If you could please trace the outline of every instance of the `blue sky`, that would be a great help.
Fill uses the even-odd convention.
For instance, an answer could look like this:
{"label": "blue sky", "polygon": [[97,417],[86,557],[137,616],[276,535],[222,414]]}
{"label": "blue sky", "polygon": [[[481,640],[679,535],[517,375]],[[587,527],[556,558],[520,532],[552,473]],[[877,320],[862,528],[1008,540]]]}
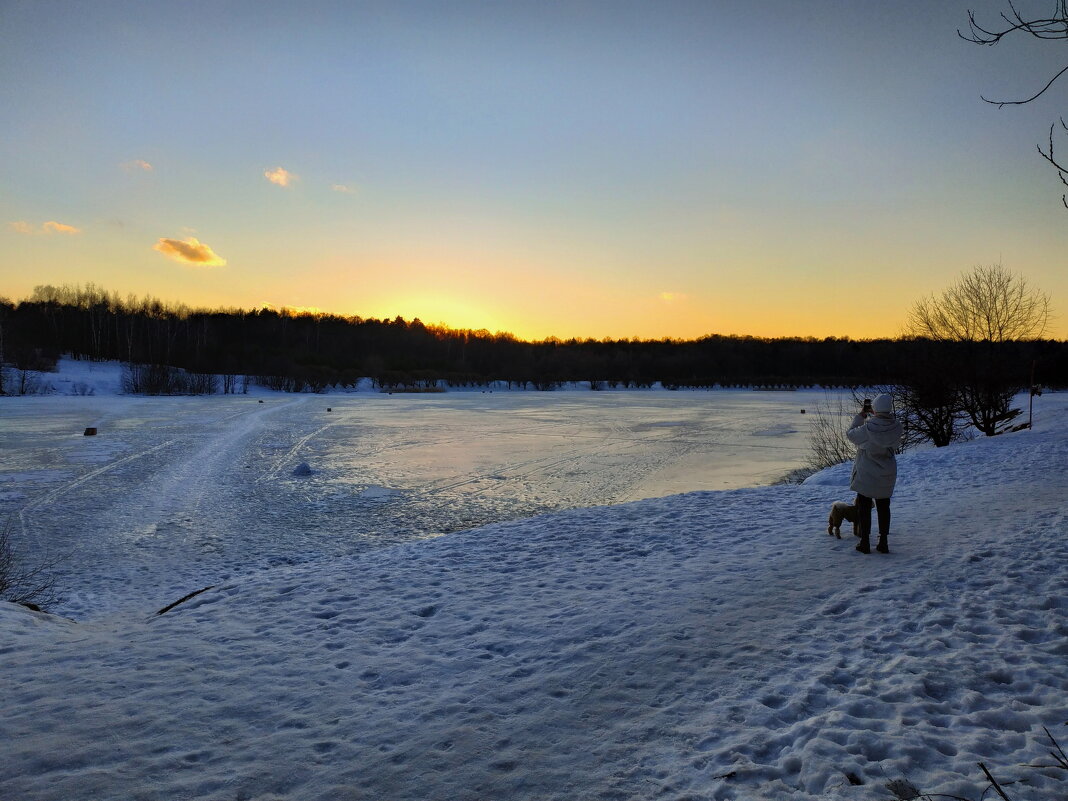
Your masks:
{"label": "blue sky", "polygon": [[[362,316],[404,316],[525,336],[693,337],[707,334],[894,336],[911,304],[977,264],[1002,263],[1052,294],[1056,309],[1068,294],[1064,265],[1068,213],[1059,202],[1063,187],[1034,150],[1063,111],[1067,81],[1030,106],[996,109],[979,98],[1029,95],[1068,61],[1068,43],[1023,40],[983,49],[957,38],[969,8],[992,20],[1003,2],[644,2],[210,2],[0,2],[0,295],[23,297],[38,283],[86,283],[200,305],[301,307]],[[1068,337],[1068,325],[1059,316],[1053,334]]]}

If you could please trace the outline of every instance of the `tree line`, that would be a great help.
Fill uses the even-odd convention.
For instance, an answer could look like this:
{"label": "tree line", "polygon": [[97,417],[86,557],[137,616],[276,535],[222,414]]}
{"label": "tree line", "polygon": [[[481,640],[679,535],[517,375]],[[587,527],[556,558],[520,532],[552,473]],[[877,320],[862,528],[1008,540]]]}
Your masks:
{"label": "tree line", "polygon": [[1036,364],[1040,381],[1051,386],[1068,386],[1068,343],[1051,340],[1016,340],[995,342],[949,341],[925,337],[867,340],[843,338],[769,338],[712,335],[693,340],[585,339],[522,341],[507,333],[451,329],[399,317],[389,320],[267,309],[195,309],[150,298],[123,297],[92,286],[38,286],[29,298],[15,302],[0,299],[0,359],[15,370],[0,391],[16,392],[19,371],[46,370],[61,353],[88,360],[118,360],[130,365],[128,390],[148,392],[240,392],[251,380],[284,391],[312,391],[351,386],[363,377],[386,389],[475,386],[504,381],[515,387],[549,390],[568,382],[589,382],[592,388],[643,388],[659,383],[669,388],[748,386],[774,388],[945,383],[965,365],[975,364],[977,352],[1015,387],[1026,387]]}

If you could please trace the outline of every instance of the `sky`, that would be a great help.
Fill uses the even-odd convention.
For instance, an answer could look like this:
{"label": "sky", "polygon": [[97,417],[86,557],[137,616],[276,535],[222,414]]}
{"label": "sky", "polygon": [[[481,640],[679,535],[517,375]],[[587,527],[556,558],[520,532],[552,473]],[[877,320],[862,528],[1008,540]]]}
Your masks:
{"label": "sky", "polygon": [[[256,308],[265,305],[510,332],[522,338],[694,338],[709,334],[870,338],[900,335],[910,306],[978,265],[1001,263],[1053,297],[1052,337],[1068,339],[1068,216],[1058,175],[1035,151],[1065,109],[1068,76],[1033,104],[998,108],[981,100],[1029,97],[1068,62],[1068,42],[1019,39],[989,49],[959,39],[969,8],[993,23],[1005,0],[820,0],[589,2],[455,0],[451,2],[85,2],[0,0],[0,297],[23,299],[39,284],[85,284],[197,306]],[[1019,7],[1049,14],[1056,0],[1022,0]]]}

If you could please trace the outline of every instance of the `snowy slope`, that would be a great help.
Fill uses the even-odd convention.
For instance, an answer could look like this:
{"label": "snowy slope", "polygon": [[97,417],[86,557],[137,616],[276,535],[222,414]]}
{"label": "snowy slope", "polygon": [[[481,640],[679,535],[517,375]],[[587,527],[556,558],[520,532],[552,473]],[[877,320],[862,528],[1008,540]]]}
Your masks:
{"label": "snowy slope", "polygon": [[157,617],[148,610],[78,624],[0,603],[0,669],[6,693],[0,716],[5,752],[0,769],[0,799],[109,799],[891,799],[886,782],[904,777],[922,790],[979,799],[987,785],[976,763],[988,764],[1018,800],[1068,798],[1068,774],[1019,766],[1044,756],[1043,725],[1068,742],[1068,570],[1064,502],[1068,494],[1068,401],[1046,395],[1035,431],[903,456],[889,555],[860,555],[849,538],[827,537],[824,520],[830,502],[848,497],[846,468],[834,468],[799,486],[701,493],[553,514],[340,559],[267,571],[215,587]]}

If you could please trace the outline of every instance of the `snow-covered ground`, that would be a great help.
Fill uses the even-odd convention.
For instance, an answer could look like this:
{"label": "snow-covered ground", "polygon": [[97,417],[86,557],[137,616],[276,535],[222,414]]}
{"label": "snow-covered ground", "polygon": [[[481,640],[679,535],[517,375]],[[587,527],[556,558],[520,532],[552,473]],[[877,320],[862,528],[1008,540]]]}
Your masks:
{"label": "snow-covered ground", "polygon": [[[305,533],[319,551],[302,562],[237,572],[160,616],[136,587],[155,580],[168,593],[178,582],[163,574],[217,544],[225,563],[311,515],[340,539],[355,517],[314,516],[315,502],[336,508],[346,441],[358,451],[360,437],[309,435],[334,422],[316,408],[324,399],[254,398],[251,411],[220,399],[118,399],[141,410],[107,417],[115,398],[38,398],[28,449],[42,460],[19,469],[58,474],[23,484],[21,527],[50,518],[49,535],[94,519],[90,493],[103,497],[119,531],[146,519],[157,529],[106,546],[122,562],[114,585],[97,588],[102,614],[86,603],[77,622],[0,603],[1,799],[16,801],[56,799],[787,799],[888,799],[888,781],[906,779],[921,790],[979,799],[987,786],[977,762],[986,763],[1016,801],[1068,797],[1068,773],[1019,765],[1051,761],[1042,726],[1068,742],[1068,559],[1064,506],[1068,491],[1068,397],[1051,393],[1037,400],[1035,430],[902,456],[889,555],[859,555],[848,532],[841,541],[825,534],[829,503],[849,498],[847,466],[823,472],[802,485],[706,491],[552,513],[342,554]],[[113,418],[129,446],[101,437],[79,471],[61,441],[78,417],[63,404],[97,399],[102,432]],[[260,519],[256,505],[305,493],[296,515]],[[347,479],[354,495],[373,489],[368,503],[390,503],[392,485],[364,477]],[[279,436],[278,458],[265,455],[270,421],[303,426]],[[218,533],[211,518],[229,503],[245,506]],[[801,426],[782,414],[753,428],[788,438],[776,425]],[[527,437],[548,439],[553,402],[535,408],[545,425]],[[4,438],[23,405],[0,404]],[[321,470],[309,477],[289,475],[299,460]],[[640,459],[652,439],[610,464]]]}

